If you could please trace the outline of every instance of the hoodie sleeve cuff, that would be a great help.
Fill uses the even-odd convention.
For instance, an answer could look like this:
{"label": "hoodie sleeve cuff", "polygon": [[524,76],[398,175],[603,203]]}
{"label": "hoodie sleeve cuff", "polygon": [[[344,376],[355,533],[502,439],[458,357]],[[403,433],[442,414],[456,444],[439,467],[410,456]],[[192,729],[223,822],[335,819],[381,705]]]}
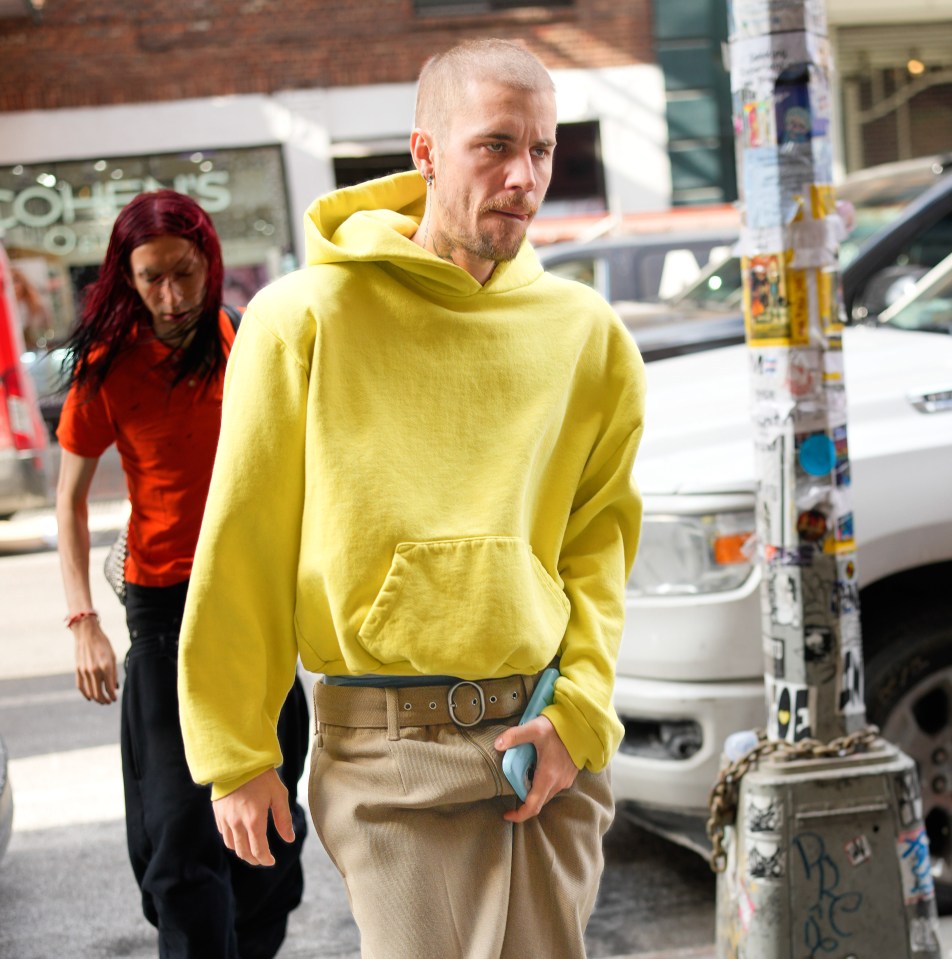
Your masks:
{"label": "hoodie sleeve cuff", "polygon": [[577,768],[586,768],[592,772],[598,773],[607,766],[618,747],[623,735],[623,728],[617,717],[604,716],[603,729],[596,730],[571,702],[564,700],[546,708],[543,713],[551,722]]}
{"label": "hoodie sleeve cuff", "polygon": [[215,801],[224,797],[231,793],[260,775],[275,767],[271,766],[266,766],[249,772],[237,778],[228,781],[214,782],[211,785],[211,800]]}

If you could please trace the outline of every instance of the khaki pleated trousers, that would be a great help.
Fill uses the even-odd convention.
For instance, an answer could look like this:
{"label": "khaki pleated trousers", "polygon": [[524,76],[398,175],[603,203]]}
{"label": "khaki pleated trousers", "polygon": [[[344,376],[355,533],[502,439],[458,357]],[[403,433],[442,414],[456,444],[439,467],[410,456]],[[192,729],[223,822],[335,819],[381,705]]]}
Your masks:
{"label": "khaki pleated trousers", "polygon": [[452,724],[380,729],[319,725],[314,744],[309,789],[310,806],[317,833],[342,876],[361,937],[362,959],[585,959],[584,929],[593,910],[603,865],[602,839],[614,815],[608,773],[580,772],[575,785],[550,801],[538,817],[517,825],[502,819],[503,812],[519,804],[501,770],[500,757],[492,743],[505,726],[495,721],[467,729]]}

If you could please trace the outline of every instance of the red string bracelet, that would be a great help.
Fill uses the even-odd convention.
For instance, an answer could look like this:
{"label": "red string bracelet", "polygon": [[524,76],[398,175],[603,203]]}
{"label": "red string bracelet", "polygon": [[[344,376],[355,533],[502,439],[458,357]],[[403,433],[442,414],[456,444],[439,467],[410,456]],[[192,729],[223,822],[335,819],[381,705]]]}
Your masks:
{"label": "red string bracelet", "polygon": [[64,620],[66,627],[69,629],[76,623],[84,619],[92,617],[99,618],[99,614],[94,610],[83,610],[67,616]]}

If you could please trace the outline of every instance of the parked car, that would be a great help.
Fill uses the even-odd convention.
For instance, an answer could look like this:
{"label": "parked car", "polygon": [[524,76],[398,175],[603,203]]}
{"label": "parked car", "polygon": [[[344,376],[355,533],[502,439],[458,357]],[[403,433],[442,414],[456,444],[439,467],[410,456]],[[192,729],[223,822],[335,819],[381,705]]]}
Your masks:
{"label": "parked car", "polygon": [[13,798],[12,787],[8,777],[8,769],[6,747],[1,737],[0,739],[0,861],[2,859],[7,847],[12,833],[13,808]]}
{"label": "parked car", "polygon": [[696,278],[700,271],[712,258],[729,251],[736,242],[736,230],[721,227],[713,230],[671,231],[613,236],[585,242],[567,242],[551,244],[536,251],[545,269],[563,277],[580,281],[600,292],[609,302],[628,301],[654,301],[674,293]]}
{"label": "parked car", "polygon": [[[856,321],[872,320],[940,260],[952,237],[952,221],[948,217],[952,196],[952,153],[881,165],[851,174],[837,189],[837,197],[849,203],[855,214],[854,226],[839,250],[846,313]],[[727,245],[711,248],[711,260],[694,280],[672,296],[631,298],[619,294],[621,286],[612,280],[612,270],[622,263],[627,243],[636,248],[642,237],[615,237],[611,258],[601,257],[596,247],[586,261],[581,255],[583,244],[557,244],[544,251],[566,276],[570,267],[577,271],[574,277],[596,287],[606,295],[636,339],[646,361],[744,342],[742,273],[740,258],[730,252],[736,243],[736,234]],[[885,241],[884,228],[900,219],[906,242]],[[557,249],[562,246],[571,247],[571,258]]]}
{"label": "parked car", "polygon": [[18,510],[45,505],[48,500],[48,451],[47,432],[40,413],[34,386],[21,361],[24,350],[23,334],[12,289],[10,265],[5,253],[0,246],[0,519],[7,518]]}
{"label": "parked car", "polygon": [[[720,563],[714,545],[719,538],[753,533],[756,479],[749,393],[749,350],[739,345],[649,362],[647,428],[634,473],[645,498],[642,546],[628,586],[626,624],[620,652],[615,702],[625,726],[625,739],[614,761],[613,782],[618,803],[642,822],[701,851],[707,848],[703,825],[724,742],[729,733],[766,725],[759,566],[752,560]],[[843,331],[849,440],[868,717],[918,765],[940,908],[947,908],[952,887],[952,592],[952,341],[947,261],[918,282],[915,295],[902,296],[873,323],[872,314],[884,305],[882,269],[904,283],[952,251],[952,177],[936,175],[937,182],[906,205],[890,225],[861,242],[843,273],[844,299],[853,322]]]}

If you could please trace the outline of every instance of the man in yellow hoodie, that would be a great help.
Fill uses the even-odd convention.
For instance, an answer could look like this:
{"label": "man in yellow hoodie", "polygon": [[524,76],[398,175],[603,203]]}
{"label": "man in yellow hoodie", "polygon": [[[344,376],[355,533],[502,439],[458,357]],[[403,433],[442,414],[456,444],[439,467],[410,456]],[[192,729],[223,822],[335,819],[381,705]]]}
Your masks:
{"label": "man in yellow hoodie", "polygon": [[[411,151],[416,170],[324,195],[307,211],[307,266],[262,290],[249,306],[229,362],[221,438],[186,607],[180,669],[181,717],[190,767],[197,782],[211,783],[216,818],[226,844],[251,864],[274,862],[264,834],[269,813],[285,841],[292,837],[274,723],[300,660],[324,679],[315,685],[316,721],[309,799],[317,831],[344,879],[366,957],[377,959],[524,959],[528,956],[584,957],[583,931],[595,901],[602,865],[601,841],[613,813],[607,766],[623,733],[611,701],[626,582],[637,546],[642,504],[630,476],[642,429],[644,368],[631,338],[609,307],[588,288],[545,274],[524,235],[548,188],[557,129],[554,85],[541,63],[517,44],[490,39],[462,45],[431,59],[421,73]],[[539,758],[529,794],[521,803],[500,770],[503,751],[518,743],[533,743]],[[556,659],[560,666],[553,701],[538,719],[517,725],[540,671]]]}

